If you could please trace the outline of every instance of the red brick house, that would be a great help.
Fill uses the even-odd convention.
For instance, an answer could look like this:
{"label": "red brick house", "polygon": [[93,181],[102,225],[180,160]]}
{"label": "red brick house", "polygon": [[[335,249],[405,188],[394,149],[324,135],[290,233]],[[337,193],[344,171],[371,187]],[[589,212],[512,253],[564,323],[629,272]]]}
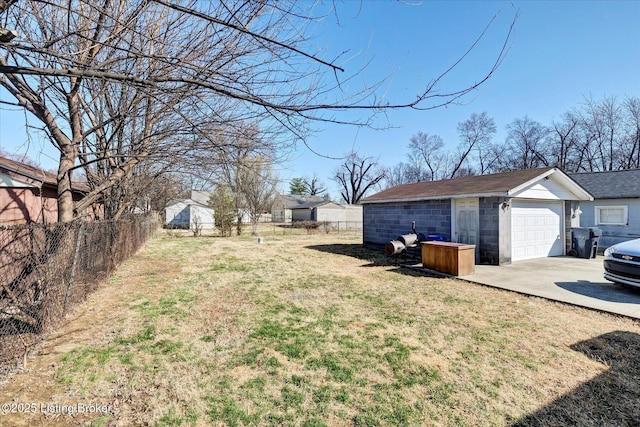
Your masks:
{"label": "red brick house", "polygon": [[[56,223],[58,218],[57,187],[56,175],[38,168],[12,160],[0,157],[0,225],[35,223]],[[90,190],[86,184],[74,183],[72,188],[74,195],[74,200],[79,200]]]}

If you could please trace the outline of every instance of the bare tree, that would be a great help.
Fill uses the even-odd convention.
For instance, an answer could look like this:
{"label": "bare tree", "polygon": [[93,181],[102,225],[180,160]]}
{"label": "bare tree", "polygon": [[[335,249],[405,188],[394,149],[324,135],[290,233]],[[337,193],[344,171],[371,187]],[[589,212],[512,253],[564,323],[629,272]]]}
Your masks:
{"label": "bare tree", "polygon": [[[414,182],[428,180],[432,181],[440,178],[446,163],[447,154],[443,152],[444,142],[440,136],[436,135],[431,135],[420,131],[410,137],[409,147],[409,152],[408,156],[411,162],[414,166]],[[423,164],[426,169],[424,174],[422,172]]]}
{"label": "bare tree", "polygon": [[619,164],[622,169],[640,168],[640,98],[632,97],[626,100],[624,105],[626,114],[626,134],[624,138],[620,152],[621,156]]}
{"label": "bare tree", "polygon": [[290,194],[299,195],[310,195],[314,196],[319,195],[326,192],[326,188],[320,181],[319,177],[314,174],[313,178],[303,177],[296,177],[292,178],[289,188],[290,188]]}
{"label": "bare tree", "polygon": [[394,166],[385,169],[384,188],[390,188],[399,185],[424,181],[427,180],[423,171],[413,164],[402,162],[400,162]]}
{"label": "bare tree", "polygon": [[260,218],[263,212],[270,209],[273,203],[276,191],[277,177],[273,172],[271,162],[267,157],[261,156],[257,156],[244,159],[237,172],[240,175],[238,180],[239,188],[237,189],[240,193],[245,202],[246,210],[249,215],[252,226],[252,234],[257,235],[258,226]]}
{"label": "bare tree", "polygon": [[474,113],[465,121],[458,124],[457,130],[461,141],[458,147],[457,159],[449,175],[450,178],[472,174],[474,169],[469,166],[465,168],[463,165],[471,160],[470,156],[473,151],[477,152],[477,158],[480,174],[484,174],[490,171],[496,160],[494,155],[495,151],[491,147],[491,143],[493,136],[496,132],[496,126],[494,120],[487,115],[486,111],[480,114]]}
{"label": "bare tree", "polygon": [[[514,119],[507,127],[508,135],[504,145],[499,145],[491,142],[496,127],[484,112],[481,116],[476,114],[458,126],[462,141],[456,154],[438,152],[439,146],[425,143],[429,137],[421,132],[413,136],[408,157],[416,159],[424,146],[427,154],[435,153],[449,159],[454,157],[453,169],[448,173],[448,177],[548,166],[556,166],[566,171],[573,172],[627,169],[640,167],[640,100],[636,97],[628,97],[621,103],[614,97],[606,97],[600,100],[589,99],[581,106],[566,112],[548,127],[527,117]],[[387,170],[385,182],[388,187],[417,181],[424,171],[418,169],[412,164],[400,163]],[[415,163],[421,168],[428,160]]]}
{"label": "bare tree", "polygon": [[327,189],[320,181],[319,177],[315,174],[311,179],[305,178],[303,183],[304,187],[304,193],[313,196],[320,195],[326,193]]}
{"label": "bare tree", "polygon": [[579,171],[579,164],[577,160],[579,141],[579,119],[577,115],[571,112],[566,112],[560,121],[554,121],[549,129],[547,145],[549,146],[551,159],[550,162],[563,170],[571,172],[575,172]]}
{"label": "bare tree", "polygon": [[526,117],[514,119],[507,127],[507,142],[510,155],[508,162],[515,170],[536,168],[550,165],[550,161],[546,141],[549,130],[540,123],[525,116]]}
{"label": "bare tree", "polygon": [[344,202],[348,204],[356,204],[373,188],[385,178],[385,170],[379,166],[372,158],[368,157],[362,158],[355,152],[351,152],[345,159],[334,171],[334,180],[341,186],[341,197]]}
{"label": "bare tree", "polygon": [[[43,130],[60,154],[58,173],[59,220],[67,222],[93,202],[110,200],[109,212],[116,216],[127,208],[117,201],[127,186],[122,185],[142,162],[170,162],[181,155],[187,158],[203,144],[212,146],[227,139],[214,136],[248,122],[274,124],[274,134],[304,138],[309,120],[342,121],[324,113],[351,110],[363,111],[364,117],[351,124],[370,125],[371,114],[397,108],[434,109],[455,102],[478,87],[494,73],[506,54],[513,26],[507,30],[504,42],[492,65],[469,86],[450,90],[442,87],[444,78],[466,58],[486,32],[480,35],[452,66],[436,77],[413,98],[397,102],[380,101],[375,94],[382,81],[347,93],[342,83],[353,78],[360,70],[339,78],[344,69],[339,63],[343,58],[325,60],[308,45],[308,23],[313,21],[315,10],[302,3],[274,1],[188,2],[188,6],[163,0],[3,0],[0,6],[4,26],[0,41],[0,84],[10,96],[0,101],[23,107],[42,123]],[[72,175],[77,168],[84,168],[92,190],[83,200],[74,202],[70,192]],[[334,5],[330,4],[320,17],[332,12]],[[14,29],[20,36],[11,41]]]}
{"label": "bare tree", "polygon": [[0,157],[8,159],[30,166],[38,169],[42,169],[42,166],[36,161],[30,158],[26,154],[12,153],[8,152],[0,148]]}
{"label": "bare tree", "polygon": [[[216,169],[216,175],[212,178],[217,185],[226,187],[234,197],[236,217],[236,234],[241,236],[243,219],[247,213],[251,218],[251,209],[257,209],[259,195],[251,194],[252,190],[262,192],[264,185],[275,185],[275,179],[271,183],[270,166],[267,170],[267,163],[261,163],[271,158],[270,154],[273,147],[269,141],[265,141],[256,125],[245,125],[242,133],[226,135],[226,140],[213,147],[219,149],[224,146],[226,149],[211,153],[218,163]],[[264,182],[260,182],[260,174],[268,172],[269,176],[263,177]],[[203,150],[200,154],[202,160],[206,159],[207,151]],[[258,175],[252,172],[253,167],[259,167]],[[259,188],[252,189],[253,184]],[[251,196],[255,199],[250,201]]]}
{"label": "bare tree", "polygon": [[[203,66],[202,60],[213,62],[214,58],[207,51],[212,29],[190,23],[188,17],[152,3],[77,1],[58,5],[26,0],[14,5],[7,14],[26,41],[6,47],[10,55],[0,57],[0,66],[8,67],[0,83],[16,100],[42,122],[51,141],[60,153],[58,179],[59,219],[66,222],[98,200],[107,203],[106,212],[117,217],[124,208],[119,202],[127,186],[123,184],[133,173],[140,162],[159,153],[168,154],[167,148],[179,142],[182,132],[193,131],[211,110],[206,107],[214,99],[181,80],[186,80],[187,68],[174,66],[178,58],[185,63]],[[72,174],[78,164],[84,167],[92,190],[84,199],[74,204],[69,190]],[[176,81],[159,82],[154,80],[177,75]],[[192,43],[182,46],[173,42],[186,38]],[[12,73],[15,67],[28,69],[23,73]],[[135,81],[142,75],[146,81]],[[18,65],[9,66],[10,60]]]}
{"label": "bare tree", "polygon": [[445,172],[449,154],[443,150],[444,146],[444,142],[440,136],[436,135],[430,135],[419,130],[417,133],[411,136],[408,146],[407,162],[401,162],[396,165],[385,170],[385,188],[389,188],[397,185],[427,181],[431,181],[442,178]]}
{"label": "bare tree", "polygon": [[170,201],[184,198],[187,194],[189,189],[185,187],[184,183],[180,177],[169,173],[163,173],[158,175],[152,174],[147,180],[149,183],[145,188],[142,198],[148,199],[152,210],[158,212],[164,212],[164,209],[168,206]]}
{"label": "bare tree", "polygon": [[606,97],[600,101],[596,101],[591,98],[586,99],[582,111],[582,118],[581,123],[585,134],[590,145],[590,152],[594,154],[593,162],[597,162],[590,167],[594,170],[614,170],[614,160],[617,154],[616,151],[621,144],[623,124],[621,106],[615,97]]}

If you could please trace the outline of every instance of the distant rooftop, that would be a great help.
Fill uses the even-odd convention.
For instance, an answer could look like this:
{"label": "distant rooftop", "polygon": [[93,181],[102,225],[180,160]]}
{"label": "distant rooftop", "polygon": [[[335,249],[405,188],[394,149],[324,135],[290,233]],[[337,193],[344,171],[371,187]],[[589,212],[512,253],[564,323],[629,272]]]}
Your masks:
{"label": "distant rooftop", "polygon": [[281,204],[286,209],[290,209],[298,207],[310,203],[320,203],[325,202],[324,198],[320,196],[302,195],[291,195],[293,194],[283,195],[277,195],[280,200],[276,200],[279,208]]}
{"label": "distant rooftop", "polygon": [[570,177],[592,194],[595,199],[640,198],[640,169],[630,169],[628,170],[593,172],[570,174]]}
{"label": "distant rooftop", "polygon": [[432,199],[440,197],[447,198],[464,195],[480,195],[506,193],[522,184],[526,183],[555,168],[545,168],[529,169],[485,175],[463,177],[437,181],[430,181],[399,185],[380,192],[364,199],[362,203],[369,203],[382,202],[386,200],[409,200]]}
{"label": "distant rooftop", "polygon": [[[52,185],[57,187],[57,178],[56,174],[44,170],[44,169],[2,157],[0,157],[0,169],[4,169],[13,173],[21,175],[35,180],[40,181],[44,184]],[[88,192],[90,189],[87,183],[77,182],[72,182],[72,188],[80,192]]]}

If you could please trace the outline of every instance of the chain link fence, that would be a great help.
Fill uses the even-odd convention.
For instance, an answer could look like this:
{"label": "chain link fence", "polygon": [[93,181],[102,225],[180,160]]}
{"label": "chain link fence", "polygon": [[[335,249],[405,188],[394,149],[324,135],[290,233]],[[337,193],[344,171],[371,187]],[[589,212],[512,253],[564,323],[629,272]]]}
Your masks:
{"label": "chain link fence", "polygon": [[154,234],[158,227],[157,218],[149,216],[136,216],[116,221],[82,221],[45,225],[39,224],[0,226],[0,374],[11,371],[25,361],[29,350],[49,332],[59,326],[67,313],[97,287],[117,265],[131,256]]}
{"label": "chain link fence", "polygon": [[363,223],[359,221],[296,221],[289,223],[263,223],[260,227],[260,233],[263,235],[285,235],[308,234],[320,233],[329,234],[337,234],[358,236],[362,236]]}
{"label": "chain link fence", "polygon": [[[259,222],[256,228],[251,224],[243,223],[241,226],[243,236],[251,236],[254,232],[260,236],[278,236],[305,235],[321,233],[322,234],[337,234],[358,237],[362,237],[363,225],[362,221],[296,221],[287,223],[265,222]],[[205,237],[210,236],[223,236],[222,232],[219,228],[213,227],[212,223],[202,223],[205,225],[199,229],[195,227],[187,228],[178,228],[169,226],[165,226],[166,232],[171,235],[176,236],[186,236],[193,235],[194,237],[201,236]],[[231,229],[229,237],[237,236],[237,226],[234,224]]]}

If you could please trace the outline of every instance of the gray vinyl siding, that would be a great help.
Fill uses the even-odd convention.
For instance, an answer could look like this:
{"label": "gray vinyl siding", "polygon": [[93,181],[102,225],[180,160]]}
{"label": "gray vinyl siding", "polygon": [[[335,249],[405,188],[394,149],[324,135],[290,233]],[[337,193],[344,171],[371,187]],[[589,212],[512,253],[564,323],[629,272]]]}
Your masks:
{"label": "gray vinyl siding", "polygon": [[[581,227],[599,227],[603,232],[598,244],[599,248],[606,248],[614,244],[640,237],[640,199],[635,198],[633,199],[605,199],[595,200],[591,202],[580,202],[580,208],[582,212],[580,216],[580,223]],[[596,224],[596,216],[595,211],[596,206],[627,206],[628,212],[628,220],[627,225],[601,225]]]}

